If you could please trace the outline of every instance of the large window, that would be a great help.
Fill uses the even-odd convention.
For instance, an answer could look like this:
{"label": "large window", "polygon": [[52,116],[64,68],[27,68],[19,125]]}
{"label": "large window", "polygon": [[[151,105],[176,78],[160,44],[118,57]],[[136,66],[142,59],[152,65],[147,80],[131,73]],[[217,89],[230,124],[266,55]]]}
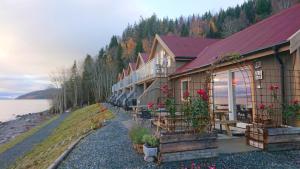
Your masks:
{"label": "large window", "polygon": [[214,106],[216,110],[227,110],[229,113],[229,120],[239,120],[245,122],[250,122],[252,119],[252,106],[251,89],[250,85],[251,79],[249,70],[245,69],[240,70],[230,70],[218,73],[214,75],[213,86]]}

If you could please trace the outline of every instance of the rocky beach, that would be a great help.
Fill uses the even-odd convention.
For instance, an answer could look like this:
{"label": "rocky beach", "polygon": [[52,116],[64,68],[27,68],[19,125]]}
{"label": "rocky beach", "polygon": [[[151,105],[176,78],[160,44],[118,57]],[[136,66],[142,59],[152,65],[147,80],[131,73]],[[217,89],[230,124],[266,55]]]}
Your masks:
{"label": "rocky beach", "polygon": [[42,111],[44,112],[35,113],[31,113],[23,115],[20,115],[16,116],[16,119],[10,121],[4,122],[0,122],[0,145],[1,145],[13,139],[17,136],[31,129],[47,120],[53,116],[52,114],[51,114],[47,111]]}

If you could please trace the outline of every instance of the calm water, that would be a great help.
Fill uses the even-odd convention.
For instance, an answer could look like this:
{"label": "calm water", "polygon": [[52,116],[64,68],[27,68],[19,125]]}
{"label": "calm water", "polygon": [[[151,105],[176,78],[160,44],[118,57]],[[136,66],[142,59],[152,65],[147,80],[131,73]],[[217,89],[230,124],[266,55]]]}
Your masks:
{"label": "calm water", "polygon": [[0,121],[4,122],[5,121],[11,120],[16,118],[16,115],[21,115],[25,114],[32,113],[40,112],[46,110],[50,108],[50,100],[0,100]]}

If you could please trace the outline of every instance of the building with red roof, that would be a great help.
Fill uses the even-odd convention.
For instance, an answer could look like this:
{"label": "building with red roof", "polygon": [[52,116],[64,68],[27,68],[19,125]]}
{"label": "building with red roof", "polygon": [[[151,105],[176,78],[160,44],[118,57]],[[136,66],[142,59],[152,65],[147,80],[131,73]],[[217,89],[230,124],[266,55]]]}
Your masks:
{"label": "building with red roof", "polygon": [[[209,100],[214,104],[214,111],[222,111],[227,112],[228,120],[238,122],[237,125],[257,122],[257,118],[261,117],[259,106],[271,104],[282,105],[290,103],[292,100],[300,100],[300,73],[299,75],[300,66],[300,5],[296,5],[257,23],[224,39],[218,41],[208,46],[199,53],[195,59],[179,67],[170,77],[169,83],[176,92],[176,103],[183,100],[183,92],[187,90],[192,96],[197,96],[196,89],[205,89],[213,100]],[[270,86],[276,86],[278,92],[276,95],[277,99],[277,103],[273,103],[272,99],[273,95],[270,91]],[[277,126],[283,123],[280,108],[277,108],[278,114],[277,121],[269,125]],[[243,118],[240,113],[244,113]]]}

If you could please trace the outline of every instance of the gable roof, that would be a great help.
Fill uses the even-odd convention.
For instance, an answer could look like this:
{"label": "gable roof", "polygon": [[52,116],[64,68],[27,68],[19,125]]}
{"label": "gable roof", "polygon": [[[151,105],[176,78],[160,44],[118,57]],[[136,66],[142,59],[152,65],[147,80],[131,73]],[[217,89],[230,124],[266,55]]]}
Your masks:
{"label": "gable roof", "polygon": [[130,73],[136,70],[136,63],[134,63],[130,62],[128,68],[128,74],[132,74]]}
{"label": "gable roof", "polygon": [[166,35],[164,36],[159,36],[159,37],[163,42],[175,56],[175,59],[182,58],[189,58],[191,59],[196,58],[197,55],[205,48],[210,45],[220,40],[218,39],[201,38],[191,37],[181,37],[173,35]]}
{"label": "gable roof", "polygon": [[135,71],[136,69],[136,63],[130,62],[132,63],[129,63],[130,68],[131,66],[132,71]]}
{"label": "gable roof", "polygon": [[300,5],[296,5],[292,7],[272,16],[253,25],[224,39],[217,42],[209,46],[205,49],[198,55],[196,59],[184,65],[176,70],[175,74],[179,74],[211,64],[215,60],[219,57],[234,53],[239,53],[240,55],[244,55],[249,54],[255,51],[264,49],[280,44],[288,42],[290,37],[300,29]]}
{"label": "gable roof", "polygon": [[140,53],[141,56],[145,64],[148,60],[148,54],[146,53]]}
{"label": "gable roof", "polygon": [[141,64],[145,64],[148,60],[148,54],[146,53],[139,53],[137,57],[137,62],[136,60],[135,66],[136,68],[134,69],[138,69]]}
{"label": "gable roof", "polygon": [[124,67],[122,74],[122,79],[126,77],[125,76],[129,75],[128,74],[128,69],[125,69]]}

